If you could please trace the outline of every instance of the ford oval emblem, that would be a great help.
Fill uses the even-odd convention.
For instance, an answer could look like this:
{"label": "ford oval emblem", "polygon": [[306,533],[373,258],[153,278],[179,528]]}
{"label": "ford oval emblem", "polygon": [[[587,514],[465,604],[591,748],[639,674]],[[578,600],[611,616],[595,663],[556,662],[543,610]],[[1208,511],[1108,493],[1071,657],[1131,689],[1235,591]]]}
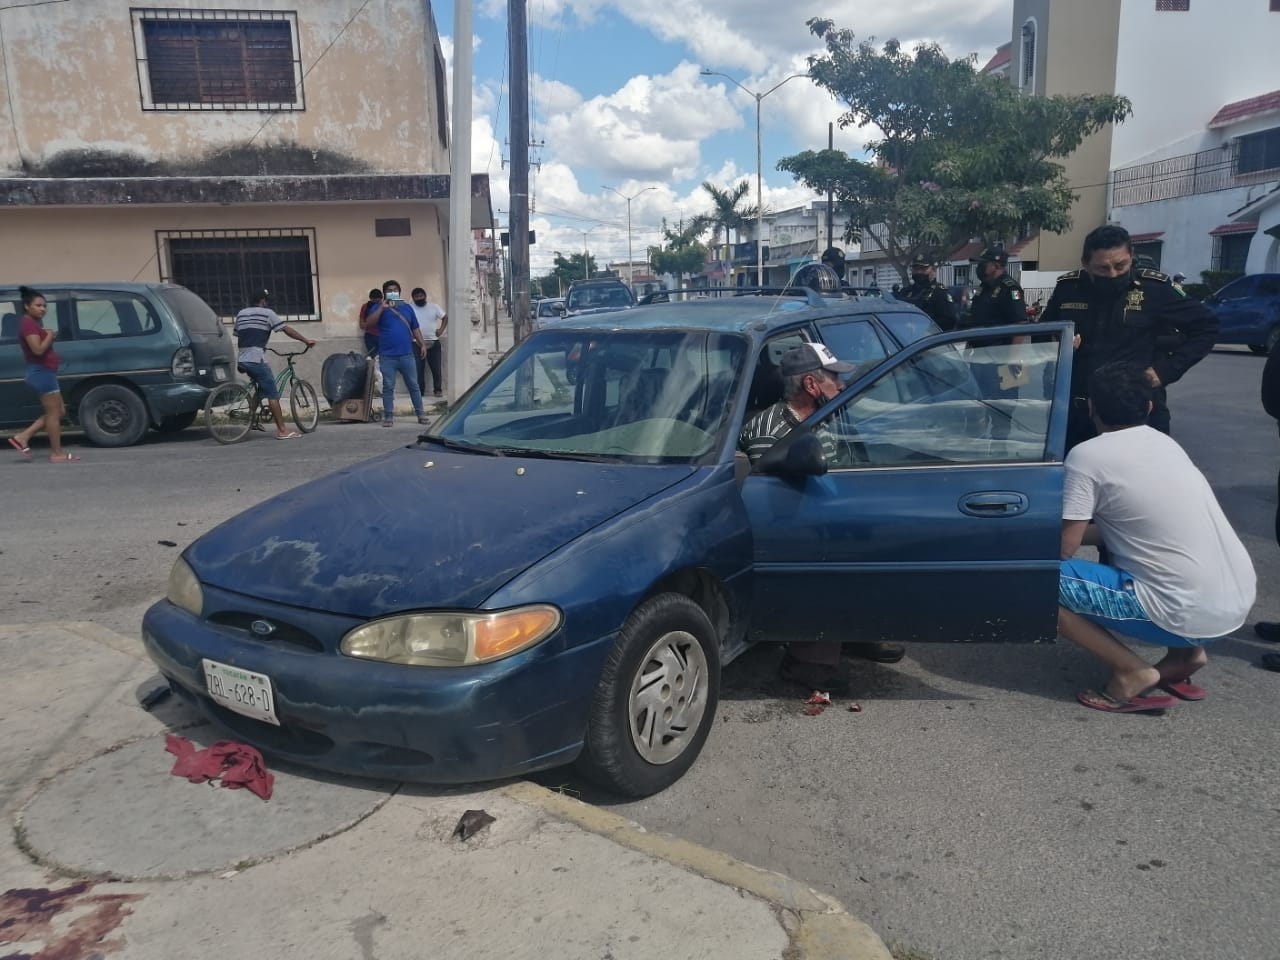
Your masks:
{"label": "ford oval emblem", "polygon": [[251,622],[250,629],[256,634],[263,637],[271,636],[276,630],[276,626],[268,621],[262,619],[258,619]]}

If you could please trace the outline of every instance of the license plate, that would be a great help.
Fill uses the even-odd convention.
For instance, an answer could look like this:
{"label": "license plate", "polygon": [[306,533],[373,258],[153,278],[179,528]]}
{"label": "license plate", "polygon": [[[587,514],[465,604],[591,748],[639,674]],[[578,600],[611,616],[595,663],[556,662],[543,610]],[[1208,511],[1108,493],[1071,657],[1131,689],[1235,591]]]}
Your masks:
{"label": "license plate", "polygon": [[271,682],[268,676],[207,659],[201,659],[208,693],[218,703],[228,709],[246,716],[278,726],[279,721],[276,715]]}

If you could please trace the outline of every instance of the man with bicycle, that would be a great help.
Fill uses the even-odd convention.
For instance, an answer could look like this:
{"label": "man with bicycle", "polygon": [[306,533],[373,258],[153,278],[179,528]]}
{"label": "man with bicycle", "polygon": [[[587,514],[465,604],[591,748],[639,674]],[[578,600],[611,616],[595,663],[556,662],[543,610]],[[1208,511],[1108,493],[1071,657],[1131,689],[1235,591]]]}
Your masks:
{"label": "man with bicycle", "polygon": [[276,439],[293,439],[302,437],[301,433],[286,428],[274,374],[265,357],[265,349],[272,333],[279,329],[288,336],[311,347],[316,343],[297,332],[269,307],[270,293],[265,289],[254,292],[252,305],[240,311],[234,319],[233,331],[238,341],[238,366],[249,375],[267,401],[277,429]]}

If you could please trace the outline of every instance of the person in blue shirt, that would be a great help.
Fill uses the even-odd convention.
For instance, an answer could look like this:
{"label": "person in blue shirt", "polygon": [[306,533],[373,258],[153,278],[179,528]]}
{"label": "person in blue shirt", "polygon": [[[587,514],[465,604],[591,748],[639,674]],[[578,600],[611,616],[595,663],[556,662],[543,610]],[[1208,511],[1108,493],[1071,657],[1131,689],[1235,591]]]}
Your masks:
{"label": "person in blue shirt", "polygon": [[403,378],[420,425],[430,422],[425,416],[420,385],[417,380],[416,357],[426,357],[426,347],[417,318],[411,305],[401,299],[401,290],[398,281],[388,280],[382,285],[383,299],[371,308],[364,322],[371,326],[376,324],[379,344],[379,367],[382,374],[383,427],[393,426],[394,408],[394,392],[397,373]]}

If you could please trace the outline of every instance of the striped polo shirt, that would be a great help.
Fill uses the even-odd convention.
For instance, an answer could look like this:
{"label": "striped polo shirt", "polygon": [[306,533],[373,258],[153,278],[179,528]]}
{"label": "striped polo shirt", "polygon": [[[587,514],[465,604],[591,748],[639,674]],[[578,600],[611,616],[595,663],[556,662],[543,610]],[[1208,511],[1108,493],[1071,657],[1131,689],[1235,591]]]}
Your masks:
{"label": "striped polo shirt", "polygon": [[240,311],[234,321],[233,332],[237,338],[239,350],[238,363],[258,363],[265,362],[265,348],[272,333],[285,325],[285,321],[270,308],[259,306],[250,306]]}
{"label": "striped polo shirt", "polygon": [[[739,438],[739,445],[753,463],[757,460],[780,439],[788,434],[800,422],[785,400],[776,403],[750,418],[745,422]],[[812,431],[820,441],[829,465],[835,463],[837,450],[836,444],[828,429],[820,426]]]}

